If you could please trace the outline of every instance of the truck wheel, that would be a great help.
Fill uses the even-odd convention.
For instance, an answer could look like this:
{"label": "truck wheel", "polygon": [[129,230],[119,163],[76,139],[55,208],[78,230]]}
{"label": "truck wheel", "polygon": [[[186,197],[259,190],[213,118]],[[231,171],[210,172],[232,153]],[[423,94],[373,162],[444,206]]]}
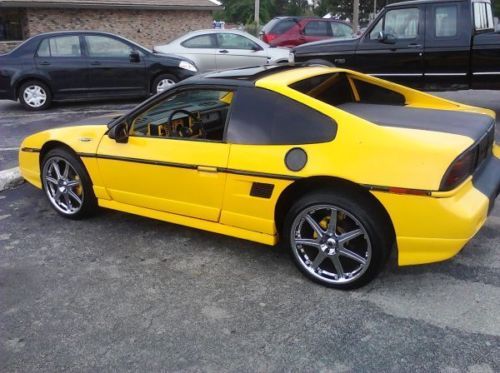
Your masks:
{"label": "truck wheel", "polygon": [[50,105],[52,100],[52,96],[50,90],[47,85],[39,81],[33,80],[34,81],[29,81],[22,84],[19,90],[19,94],[18,96],[21,103],[27,110],[34,111],[39,111],[47,109]]}
{"label": "truck wheel", "polygon": [[375,277],[380,270],[389,250],[388,238],[383,235],[387,230],[376,210],[361,197],[344,193],[336,193],[332,191],[319,191],[307,195],[298,200],[290,209],[285,219],[283,237],[289,245],[292,258],[299,270],[307,277],[313,281],[326,286],[344,290],[357,288],[367,283]]}

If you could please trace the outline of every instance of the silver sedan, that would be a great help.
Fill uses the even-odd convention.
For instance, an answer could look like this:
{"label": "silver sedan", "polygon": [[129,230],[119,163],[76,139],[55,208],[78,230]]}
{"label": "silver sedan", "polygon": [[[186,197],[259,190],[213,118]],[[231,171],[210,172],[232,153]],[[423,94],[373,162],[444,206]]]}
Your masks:
{"label": "silver sedan", "polygon": [[194,61],[200,72],[204,72],[216,70],[255,66],[286,62],[288,61],[289,49],[276,47],[271,47],[267,44],[259,39],[245,32],[237,30],[229,30],[214,29],[212,30],[202,30],[191,32],[167,44],[153,47],[155,52],[174,54],[186,57]]}

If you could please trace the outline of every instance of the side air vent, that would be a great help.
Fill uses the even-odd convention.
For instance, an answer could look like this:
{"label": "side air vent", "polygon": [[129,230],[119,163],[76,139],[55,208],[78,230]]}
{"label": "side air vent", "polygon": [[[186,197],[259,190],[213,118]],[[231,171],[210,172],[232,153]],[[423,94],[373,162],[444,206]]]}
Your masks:
{"label": "side air vent", "polygon": [[254,197],[266,198],[270,198],[272,196],[273,188],[274,190],[274,186],[273,184],[261,183],[254,182],[251,188],[250,195]]}

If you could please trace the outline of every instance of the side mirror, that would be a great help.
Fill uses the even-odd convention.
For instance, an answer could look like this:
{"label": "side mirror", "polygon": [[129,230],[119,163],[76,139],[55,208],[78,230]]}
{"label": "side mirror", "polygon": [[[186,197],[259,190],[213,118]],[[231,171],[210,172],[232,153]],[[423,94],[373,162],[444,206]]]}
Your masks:
{"label": "side mirror", "polygon": [[130,56],[130,62],[131,62],[135,63],[140,62],[140,55],[138,51],[134,50],[130,52],[129,58]]}
{"label": "side mirror", "polygon": [[118,143],[127,143],[128,141],[128,130],[127,126],[125,122],[121,122],[110,129],[108,133],[108,137],[115,140]]}
{"label": "side mirror", "polygon": [[263,50],[263,48],[256,44],[253,44],[251,49],[255,52]]}
{"label": "side mirror", "polygon": [[378,41],[382,43],[389,44],[394,44],[396,43],[396,39],[393,34],[385,33],[382,31],[380,31],[378,37]]}

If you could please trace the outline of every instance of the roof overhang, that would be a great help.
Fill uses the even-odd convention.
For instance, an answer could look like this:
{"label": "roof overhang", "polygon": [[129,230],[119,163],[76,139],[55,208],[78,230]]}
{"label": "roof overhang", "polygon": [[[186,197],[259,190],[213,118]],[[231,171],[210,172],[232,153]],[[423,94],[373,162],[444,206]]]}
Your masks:
{"label": "roof overhang", "polygon": [[14,1],[0,1],[0,8],[47,8],[70,9],[120,9],[143,10],[182,10],[205,11],[211,11],[222,10],[225,8],[221,5],[209,5],[205,6],[201,5],[179,5],[157,4],[151,4],[137,3],[137,4],[114,2],[106,2],[106,3],[90,1],[67,2],[51,1],[35,1],[31,2],[25,1]]}

